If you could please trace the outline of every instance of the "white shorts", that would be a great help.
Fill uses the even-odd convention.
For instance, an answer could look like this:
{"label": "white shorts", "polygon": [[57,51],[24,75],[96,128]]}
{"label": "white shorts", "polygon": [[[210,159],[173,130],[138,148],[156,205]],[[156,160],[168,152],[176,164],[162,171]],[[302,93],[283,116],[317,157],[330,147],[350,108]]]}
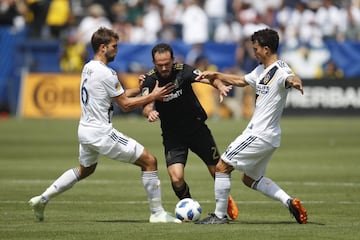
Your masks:
{"label": "white shorts", "polygon": [[107,135],[98,139],[95,143],[89,144],[79,144],[79,163],[85,167],[88,167],[98,162],[99,156],[100,154],[110,158],[116,160],[126,163],[133,163],[140,157],[144,150],[143,146],[135,140],[123,134],[115,129],[111,129],[113,130]]}
{"label": "white shorts", "polygon": [[276,148],[270,144],[255,136],[244,134],[242,134],[235,139],[228,147],[226,151],[222,154],[221,159],[225,162],[234,167],[234,169],[238,170],[255,180],[259,180],[265,174],[268,163],[272,156]]}

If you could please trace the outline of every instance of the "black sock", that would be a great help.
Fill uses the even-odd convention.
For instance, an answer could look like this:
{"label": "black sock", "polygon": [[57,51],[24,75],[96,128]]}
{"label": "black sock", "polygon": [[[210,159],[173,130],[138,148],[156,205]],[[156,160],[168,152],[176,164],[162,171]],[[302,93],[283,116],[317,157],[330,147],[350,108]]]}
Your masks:
{"label": "black sock", "polygon": [[190,190],[189,187],[186,182],[184,182],[184,186],[183,184],[180,188],[177,188],[172,184],[173,189],[175,193],[179,199],[190,198],[191,198]]}

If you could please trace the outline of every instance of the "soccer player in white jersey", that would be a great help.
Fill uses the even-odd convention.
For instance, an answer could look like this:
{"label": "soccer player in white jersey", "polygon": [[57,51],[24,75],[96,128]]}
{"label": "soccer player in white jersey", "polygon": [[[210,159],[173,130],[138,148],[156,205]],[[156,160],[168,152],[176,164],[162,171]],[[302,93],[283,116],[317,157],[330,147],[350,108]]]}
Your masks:
{"label": "soccer player in white jersey", "polygon": [[136,165],[140,167],[142,172],[142,182],[146,192],[150,207],[151,214],[149,220],[151,223],[166,222],[180,223],[181,221],[167,213],[162,206],[160,184],[157,171],[157,160],[147,149],[135,140],[123,134],[115,129],[111,122],[113,109],[112,102],[116,102],[122,110],[129,111],[150,102],[163,99],[173,90],[173,86],[169,84],[159,88],[157,84],[155,89],[150,95],[137,97],[136,95],[140,93],[140,89],[132,89],[124,90],[121,85],[117,77],[117,73],[107,66],[109,62],[113,61],[117,53],[117,49],[119,37],[115,32],[107,28],[101,27],[92,35],[91,44],[95,54],[92,60],[87,63],[82,70],[80,92],[81,111],[82,113],[78,128],[79,150],[79,166],[75,168],[67,170],[44,191],[41,195],[33,197],[29,200],[29,204],[33,209],[36,219],[40,221],[44,221],[44,210],[46,205],[52,198],[69,189],[79,181],[89,176],[95,171],[99,158],[100,154],[115,160]]}
{"label": "soccer player in white jersey", "polygon": [[289,210],[299,224],[305,224],[307,221],[307,213],[305,209],[298,198],[294,198],[290,196],[273,181],[269,178],[265,176],[266,168],[274,152],[280,145],[281,130],[280,127],[280,119],[285,105],[287,94],[290,88],[294,88],[298,90],[303,94],[303,88],[301,79],[294,75],[286,63],[278,59],[277,51],[279,43],[279,37],[276,31],[269,29],[264,29],[254,33],[251,37],[254,52],[259,64],[251,73],[241,76],[216,72],[203,72],[197,79],[207,79],[211,81],[218,79],[227,84],[240,87],[244,87],[248,85],[256,89],[256,98],[255,109],[252,117],[245,130],[229,145],[227,149],[222,155],[216,167],[215,182],[214,186],[215,190],[216,207],[214,213],[196,223],[202,224],[225,224],[230,222],[226,217],[227,201],[231,185],[231,173],[234,169],[242,172],[243,176],[242,180],[245,185],[253,189],[258,191],[271,198],[279,201]]}

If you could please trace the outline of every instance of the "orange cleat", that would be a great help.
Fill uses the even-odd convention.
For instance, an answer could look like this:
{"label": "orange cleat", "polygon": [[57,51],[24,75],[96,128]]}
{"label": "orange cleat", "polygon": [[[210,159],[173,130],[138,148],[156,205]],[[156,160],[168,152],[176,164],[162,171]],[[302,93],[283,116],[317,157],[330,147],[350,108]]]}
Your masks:
{"label": "orange cleat", "polygon": [[228,217],[232,220],[234,220],[238,217],[239,213],[238,207],[237,206],[231,195],[229,195],[228,198],[228,202],[227,213]]}
{"label": "orange cleat", "polygon": [[292,199],[289,199],[288,202],[289,210],[291,214],[295,217],[296,221],[300,224],[306,224],[307,222],[307,214],[306,210],[301,204],[300,200],[296,198]]}

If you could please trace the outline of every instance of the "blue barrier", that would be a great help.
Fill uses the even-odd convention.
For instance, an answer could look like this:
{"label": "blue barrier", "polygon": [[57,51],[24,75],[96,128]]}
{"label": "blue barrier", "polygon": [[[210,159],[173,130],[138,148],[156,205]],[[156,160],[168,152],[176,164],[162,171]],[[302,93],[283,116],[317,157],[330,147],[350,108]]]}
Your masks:
{"label": "blue barrier", "polygon": [[19,42],[16,46],[16,52],[15,65],[25,67],[27,71],[32,72],[61,72],[60,65],[60,42],[57,40],[40,40],[28,39]]}
{"label": "blue barrier", "polygon": [[[118,49],[118,53],[116,57],[113,62],[108,65],[113,68],[117,71],[124,72],[128,72],[131,67],[131,63],[138,63],[147,69],[149,69],[153,67],[151,52],[153,44],[140,44],[136,45],[132,44],[120,43]],[[235,62],[235,56],[236,44],[232,43],[221,43],[208,42],[203,45],[203,50],[204,54],[208,59],[210,63],[216,65],[220,71],[234,66]],[[171,43],[171,45],[174,51],[174,57],[179,60],[180,58],[184,60],[191,49],[191,45],[185,44],[180,41],[175,41]],[[93,51],[88,47],[88,53]]]}
{"label": "blue barrier", "polygon": [[[0,51],[1,55],[0,62],[0,113],[4,105],[9,107],[11,112],[16,112],[21,75],[22,70],[26,70],[32,72],[61,72],[59,62],[61,43],[57,40],[32,40],[26,38],[26,31],[16,32],[12,32],[12,28],[6,28],[2,27],[0,30]],[[336,41],[327,41],[326,46],[330,51],[331,57],[334,61],[344,72],[344,78],[355,78],[360,76],[360,42],[345,41],[340,43]],[[132,63],[137,63],[148,69],[152,67],[151,51],[153,44],[136,45],[130,44],[120,43],[117,58],[109,65],[116,70],[123,72],[128,72]],[[222,44],[212,42],[208,42],[203,45],[203,49],[210,62],[218,67],[219,71],[235,66],[235,57],[236,43]],[[191,46],[179,41],[171,42],[175,56],[184,59],[191,49]],[[89,47],[89,56],[91,59],[92,52]]]}
{"label": "blue barrier", "polygon": [[16,74],[17,68],[16,64],[14,60],[16,55],[16,47],[18,43],[24,39],[26,35],[26,31],[14,32],[13,28],[9,27],[0,27],[0,54],[1,52],[0,64],[0,108],[8,108],[9,101],[9,94],[8,90],[10,89],[13,82]]}
{"label": "blue barrier", "polygon": [[343,42],[331,41],[326,41],[327,48],[328,48],[331,54],[331,58],[340,69],[342,69],[346,78],[354,78],[360,76],[360,43],[357,41],[347,41]]}
{"label": "blue barrier", "polygon": [[0,111],[7,110],[8,107],[11,112],[16,112],[18,97],[20,86],[21,74],[23,70],[31,72],[60,72],[59,61],[60,43],[56,40],[43,40],[27,39],[27,30],[16,32],[15,33],[11,27],[2,27],[0,30],[0,50],[1,54],[0,63]]}

